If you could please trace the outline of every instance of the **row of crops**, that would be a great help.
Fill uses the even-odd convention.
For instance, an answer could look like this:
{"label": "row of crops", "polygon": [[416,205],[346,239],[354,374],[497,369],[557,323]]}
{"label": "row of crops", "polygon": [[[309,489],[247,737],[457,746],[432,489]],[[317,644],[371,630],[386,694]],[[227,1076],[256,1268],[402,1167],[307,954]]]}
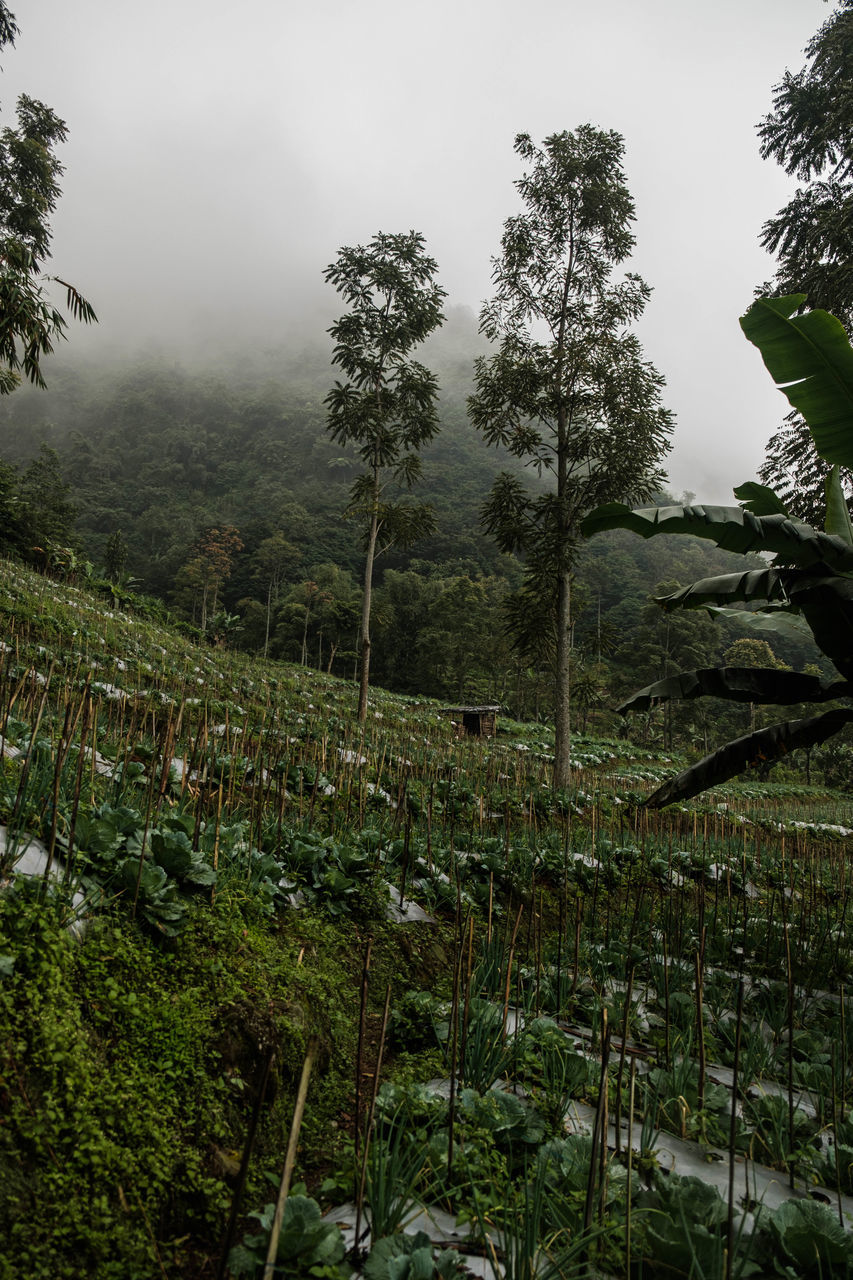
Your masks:
{"label": "row of crops", "polygon": [[[458,739],[438,705],[375,692],[366,730],[354,724],[352,687],[308,670],[264,664],[224,650],[198,651],[164,628],[110,611],[82,592],[4,566],[4,640],[0,661],[0,856],[7,903],[41,901],[84,955],[99,920],[137,931],[179,961],[196,920],[235,905],[279,938],[300,935],[302,917],[323,919],[352,957],[351,1019],[360,1029],[356,1062],[329,1043],[315,1072],[308,1108],[334,1072],[352,1080],[352,1096],[324,1149],[302,1147],[296,1169],[309,1181],[287,1197],[278,1245],[278,1274],[338,1277],[360,1267],[372,1279],[455,1275],[463,1266],[511,1276],[827,1276],[853,1272],[853,1122],[849,844],[853,803],[798,783],[747,782],[692,808],[647,815],[636,801],[682,763],[622,740],[576,742],[574,786],[555,795],[549,784],[550,744],[543,728],[512,725],[495,740]],[[242,1183],[225,1183],[231,1218],[210,1218],[209,1274],[262,1275],[273,1214],[272,1203],[247,1222]],[[262,1124],[269,1101],[253,1084],[231,1140],[248,1167],[252,1116]],[[370,949],[380,937],[413,961],[379,985],[370,972]],[[0,975],[9,984],[22,972],[14,944],[0,935]],[[0,1097],[21,1094],[8,1043],[0,1067]],[[305,1039],[327,1016],[320,1007],[303,1014]],[[149,1211],[153,1275],[164,1265]],[[40,1095],[37,1080],[26,1096],[31,1120]],[[20,1161],[36,1160],[20,1130]]]}

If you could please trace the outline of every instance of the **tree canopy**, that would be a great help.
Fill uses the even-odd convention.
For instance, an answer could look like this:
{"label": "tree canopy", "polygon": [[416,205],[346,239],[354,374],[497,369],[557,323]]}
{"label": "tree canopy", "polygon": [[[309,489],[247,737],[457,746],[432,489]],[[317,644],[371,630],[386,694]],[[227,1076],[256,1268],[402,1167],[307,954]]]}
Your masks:
{"label": "tree canopy", "polygon": [[520,552],[526,560],[526,581],[510,617],[515,640],[527,650],[533,637],[550,638],[555,671],[556,785],[566,786],[569,766],[569,700],[572,615],[571,582],[582,516],[595,505],[617,496],[648,497],[664,482],[659,463],[667,450],[672,416],[661,405],[662,378],[646,360],[630,325],[641,315],[651,290],[633,272],[614,282],[611,275],[633,250],[634,206],[621,169],[625,143],[619,134],[586,126],[549,136],[539,149],[526,133],[516,136],[515,151],[529,168],[515,184],[525,209],[505,222],[500,255],[493,260],[494,297],[482,309],[481,330],[498,348],[475,363],[475,390],[468,403],[471,419],[491,445],[500,445],[551,479],[548,489],[535,494],[510,472],[499,477],[484,508],[484,522],[505,552]]}
{"label": "tree canopy", "polygon": [[[65,123],[46,105],[23,94],[17,102],[17,127],[5,126],[0,131],[0,394],[10,394],[19,384],[22,376],[43,387],[42,358],[53,352],[55,341],[65,336],[67,319],[50,298],[51,281],[65,289],[67,310],[73,318],[87,323],[96,320],[95,311],[72,284],[42,274],[43,263],[50,255],[51,228],[49,220],[60,194],[59,178],[64,170],[54,151],[67,135]],[[5,4],[0,3],[0,49],[13,44],[18,31],[17,23]]]}
{"label": "tree canopy", "polygon": [[333,360],[345,373],[347,382],[337,381],[327,396],[328,428],[333,440],[354,447],[364,468],[352,485],[349,513],[362,522],[365,532],[365,562],[361,632],[361,662],[358,718],[362,723],[366,716],[371,642],[370,631],[372,585],[375,557],[393,543],[408,545],[431,528],[430,512],[422,505],[389,500],[389,490],[410,489],[420,474],[419,450],[438,432],[437,383],[433,374],[409,355],[443,322],[442,304],[446,293],[435,281],[437,263],[426,254],[424,237],[414,231],[398,234],[378,233],[367,246],[343,247],[323,277],[342,295],[348,309],[329,331],[334,341]]}
{"label": "tree canopy", "polygon": [[[778,259],[775,279],[762,290],[783,295],[804,293],[804,307],[825,309],[835,315],[849,331],[853,319],[853,109],[853,0],[842,0],[805,48],[809,62],[798,72],[787,71],[773,92],[773,109],[758,126],[762,157],[773,159],[801,183],[789,203],[765,223],[760,237],[762,245]],[[769,442],[760,478],[778,492],[791,512],[812,524],[821,523],[827,467],[815,450],[804,418],[798,412],[790,413]],[[848,471],[842,477],[849,497],[852,482]]]}

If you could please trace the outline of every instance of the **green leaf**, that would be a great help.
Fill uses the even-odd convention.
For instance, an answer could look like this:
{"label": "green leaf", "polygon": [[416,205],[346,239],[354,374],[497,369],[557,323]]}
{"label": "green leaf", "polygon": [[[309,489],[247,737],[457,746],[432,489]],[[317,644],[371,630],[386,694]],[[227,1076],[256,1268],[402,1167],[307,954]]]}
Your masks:
{"label": "green leaf", "polygon": [[842,538],[819,532],[800,521],[780,514],[757,516],[741,507],[700,506],[673,506],[632,509],[621,503],[609,503],[590,513],[581,524],[581,532],[587,537],[609,529],[624,528],[648,538],[661,534],[688,534],[712,541],[722,549],[742,554],[750,552],[776,554],[784,562],[807,568],[828,566],[837,572],[853,572],[853,549]]}
{"label": "green leaf", "polygon": [[301,1266],[307,1270],[313,1265],[338,1263],[343,1257],[345,1252],[344,1240],[338,1225],[324,1221],[318,1205],[312,1198],[292,1194],[285,1203],[277,1252],[277,1261],[281,1262],[298,1258]]}
{"label": "green leaf", "polygon": [[212,866],[208,865],[197,851],[193,849],[189,836],[181,826],[173,824],[171,829],[152,831],[150,844],[152,856],[157,865],[182,882],[187,882],[202,887],[213,885],[216,881],[216,873]]}
{"label": "green leaf", "polygon": [[150,848],[154,861],[168,873],[181,878],[192,868],[194,853],[191,842],[184,831],[160,831],[156,830],[151,833]]}
{"label": "green leaf", "polygon": [[804,294],[757,300],[739,321],[745,335],[759,350],[766,367],[792,406],[800,412],[807,422],[819,454],[828,461],[853,468],[853,351],[844,328],[836,318],[825,311],[816,310],[800,315],[794,314],[807,301]]}
{"label": "green leaf", "polygon": [[776,669],[726,666],[686,672],[657,681],[635,694],[617,709],[621,715],[631,711],[643,711],[668,700],[691,700],[704,696],[713,696],[733,701],[790,705],[807,701],[822,702],[853,695],[853,688],[845,681],[828,681],[816,676]]}
{"label": "green leaf", "polygon": [[827,533],[841,538],[853,547],[853,528],[847,503],[841,484],[839,466],[835,464],[826,479],[825,489],[827,508],[826,512],[825,529]]}
{"label": "green leaf", "polygon": [[752,767],[771,764],[796,749],[820,744],[836,733],[853,719],[853,710],[844,708],[832,710],[816,717],[784,722],[741,737],[707,756],[660,787],[645,802],[647,807],[656,808],[687,799]]}
{"label": "green leaf", "polygon": [[[846,577],[831,576],[795,569],[769,569],[704,579],[657,600],[663,609],[706,607],[712,612],[735,618],[744,625],[799,637],[810,631],[813,639],[846,679],[853,679],[853,581]],[[803,614],[806,626],[800,625],[790,613],[781,609],[752,612],[712,608],[738,601],[750,602],[758,599],[784,602]]]}
{"label": "green leaf", "polygon": [[791,604],[802,612],[819,647],[831,660],[845,678],[853,680],[853,582],[850,578],[826,577],[804,582],[791,590]]}
{"label": "green leaf", "polygon": [[661,597],[656,597],[656,602],[667,612],[680,608],[694,608],[738,602],[787,600],[791,576],[803,572],[796,570],[781,570],[769,568],[716,576],[699,580],[687,587]]}
{"label": "green leaf", "polygon": [[780,514],[787,516],[789,513],[783,502],[773,490],[756,482],[751,481],[736,487],[733,491],[735,496],[744,508],[759,516],[763,515]]}
{"label": "green leaf", "polygon": [[709,614],[738,622],[751,630],[766,631],[797,640],[813,639],[812,633],[805,619],[785,608],[777,607],[756,611],[710,606],[706,608]]}
{"label": "green leaf", "polygon": [[781,1244],[786,1254],[791,1258],[801,1275],[819,1274],[836,1275],[835,1267],[851,1263],[850,1239],[830,1208],[818,1202],[806,1200],[788,1200],[778,1207],[769,1217],[770,1228]]}
{"label": "green leaf", "polygon": [[363,1269],[365,1280],[431,1280],[435,1276],[449,1277],[461,1272],[462,1266],[459,1256],[450,1250],[442,1251],[435,1259],[432,1242],[426,1233],[419,1231],[413,1235],[400,1233],[380,1239],[373,1247]]}
{"label": "green leaf", "polygon": [[[655,1180],[655,1187],[660,1198],[662,1208],[675,1218],[679,1218],[685,1213],[689,1222],[710,1228],[719,1227],[727,1220],[727,1206],[716,1187],[710,1185],[694,1175],[677,1176],[667,1180],[658,1175]],[[698,1081],[698,1067],[693,1073]]]}

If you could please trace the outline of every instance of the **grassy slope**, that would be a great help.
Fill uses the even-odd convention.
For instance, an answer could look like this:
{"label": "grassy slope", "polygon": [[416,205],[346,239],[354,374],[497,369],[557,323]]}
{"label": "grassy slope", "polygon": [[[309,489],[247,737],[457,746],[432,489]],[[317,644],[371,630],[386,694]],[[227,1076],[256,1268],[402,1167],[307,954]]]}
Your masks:
{"label": "grassy slope", "polygon": [[[671,765],[624,744],[580,744],[577,791],[556,811],[548,786],[547,733],[519,725],[496,743],[458,742],[436,705],[376,693],[366,734],[353,725],[354,689],[329,677],[194,647],[162,627],[117,614],[80,591],[1,565],[0,602],[5,648],[0,669],[0,712],[22,754],[3,764],[0,816],[63,850],[74,827],[74,866],[98,905],[80,942],[67,932],[67,895],[40,896],[40,883],[16,879],[0,899],[0,1277],[214,1275],[239,1160],[269,1049],[276,1053],[243,1203],[244,1212],[262,1206],[280,1169],[298,1076],[309,1036],[318,1035],[321,1049],[303,1132],[298,1169],[313,1184],[340,1160],[352,1117],[361,976],[368,941],[372,944],[367,1059],[375,1056],[377,1023],[388,984],[395,1000],[412,987],[448,994],[454,944],[455,895],[430,895],[436,925],[388,924],[372,851],[397,842],[394,878],[410,877],[409,842],[438,859],[473,850],[519,868],[514,875],[492,872],[469,899],[479,933],[489,909],[505,929],[526,901],[519,937],[535,949],[539,915],[552,927],[565,906],[548,877],[544,854],[591,847],[594,828],[620,840],[641,838],[621,800],[656,783]],[[100,850],[105,802],[132,815],[127,827],[150,835],[182,817],[188,841],[217,872],[216,887],[141,883],[137,910],[121,857],[134,869],[140,858],[132,837]],[[275,854],[285,846],[310,906],[289,909],[252,850]],[[723,820],[710,812],[673,819],[672,831],[722,830]],[[530,893],[530,850],[539,850],[542,887]],[[305,868],[323,855],[328,872],[320,887]],[[97,772],[91,750],[113,766],[112,778]],[[351,861],[332,865],[328,849],[349,849]],[[838,817],[838,799],[826,799],[825,816]],[[801,799],[810,814],[818,802],[813,791]],[[35,724],[43,746],[26,747]]]}

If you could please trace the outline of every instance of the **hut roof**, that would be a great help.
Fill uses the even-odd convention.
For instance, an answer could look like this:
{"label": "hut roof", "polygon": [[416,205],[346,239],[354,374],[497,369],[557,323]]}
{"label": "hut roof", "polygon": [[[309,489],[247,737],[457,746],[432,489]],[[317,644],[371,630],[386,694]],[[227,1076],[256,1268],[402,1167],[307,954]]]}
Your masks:
{"label": "hut roof", "polygon": [[448,714],[461,713],[468,714],[496,713],[501,710],[501,704],[490,704],[488,705],[482,705],[448,706],[442,708],[443,713]]}

